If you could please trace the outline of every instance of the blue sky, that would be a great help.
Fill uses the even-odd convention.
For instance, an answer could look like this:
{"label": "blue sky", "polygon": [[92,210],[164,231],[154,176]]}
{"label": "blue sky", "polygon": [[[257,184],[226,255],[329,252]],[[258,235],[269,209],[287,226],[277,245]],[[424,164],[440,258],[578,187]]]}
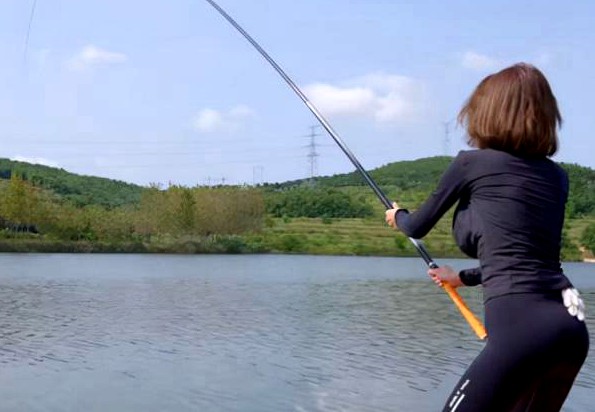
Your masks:
{"label": "blue sky", "polygon": [[[313,167],[318,176],[353,171],[353,167],[330,138],[316,128],[315,161],[312,165],[311,128],[317,121],[262,57],[204,0],[153,1],[149,0],[37,0],[27,49],[24,44],[33,0],[2,0],[0,10],[0,157],[44,163],[78,173],[113,178],[141,184],[170,183],[189,185],[275,182],[309,177]],[[457,1],[344,0],[218,0],[220,4],[261,44],[313,101],[365,167],[371,169],[390,162],[454,153],[465,148],[464,132],[452,121],[467,96],[484,76],[519,61],[534,63],[547,75],[558,100],[565,121],[560,134],[561,149],[555,160],[595,167],[591,141],[595,125],[591,99],[595,95],[594,2],[583,0],[560,2],[516,1],[483,2]]]}

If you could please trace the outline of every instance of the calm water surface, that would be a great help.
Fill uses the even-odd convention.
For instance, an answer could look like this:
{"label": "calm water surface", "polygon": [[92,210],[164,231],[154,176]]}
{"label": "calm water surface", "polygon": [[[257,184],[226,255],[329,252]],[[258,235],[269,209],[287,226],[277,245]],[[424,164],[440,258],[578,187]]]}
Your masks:
{"label": "calm water surface", "polygon": [[[454,382],[482,347],[443,292],[426,280],[424,263],[419,259],[288,256],[33,255],[1,254],[0,259],[0,411],[379,411],[439,411]],[[595,359],[591,354],[567,402],[564,411],[595,411]],[[595,264],[566,264],[565,271],[583,293],[588,309],[595,307]],[[481,311],[481,292],[467,289],[462,294],[477,314]],[[440,261],[461,268],[471,266],[471,260]],[[592,315],[588,320],[593,343],[595,327]]]}

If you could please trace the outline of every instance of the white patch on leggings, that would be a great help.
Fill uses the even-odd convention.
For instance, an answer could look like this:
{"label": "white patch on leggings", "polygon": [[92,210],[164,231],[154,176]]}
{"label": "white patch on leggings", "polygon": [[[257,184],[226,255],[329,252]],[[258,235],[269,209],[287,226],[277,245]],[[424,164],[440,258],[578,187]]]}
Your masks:
{"label": "white patch on leggings", "polygon": [[468,378],[461,386],[454,395],[451,400],[449,404],[450,412],[455,412],[465,397],[466,396],[463,392],[464,390],[470,382]]}
{"label": "white patch on leggings", "polygon": [[574,288],[567,288],[562,291],[563,302],[568,311],[571,316],[576,316],[579,321],[584,321],[585,317],[585,306],[583,301],[578,291]]}

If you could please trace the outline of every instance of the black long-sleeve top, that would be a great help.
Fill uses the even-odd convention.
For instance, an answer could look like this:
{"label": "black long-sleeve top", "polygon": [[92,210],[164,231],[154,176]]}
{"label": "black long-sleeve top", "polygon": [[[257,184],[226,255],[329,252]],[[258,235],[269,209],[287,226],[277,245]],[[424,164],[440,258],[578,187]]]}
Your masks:
{"label": "black long-sleeve top", "polygon": [[523,158],[505,152],[489,149],[461,151],[443,175],[436,189],[417,211],[410,213],[406,210],[398,210],[396,217],[397,226],[409,237],[421,238],[427,234],[445,212],[458,201],[453,220],[453,234],[458,245],[468,256],[479,259],[480,268],[462,271],[460,275],[462,282],[468,285],[483,284],[485,300],[504,294],[548,291],[562,289],[571,285],[562,272],[560,261],[561,238],[565,206],[568,195],[568,177],[562,168],[548,158]]}

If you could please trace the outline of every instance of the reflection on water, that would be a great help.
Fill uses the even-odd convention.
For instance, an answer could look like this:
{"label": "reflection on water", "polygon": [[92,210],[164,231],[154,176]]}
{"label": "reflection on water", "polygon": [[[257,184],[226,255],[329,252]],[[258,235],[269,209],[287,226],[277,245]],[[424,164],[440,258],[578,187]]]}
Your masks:
{"label": "reflection on water", "polygon": [[[4,255],[0,281],[0,411],[424,411],[439,410],[456,379],[482,347],[446,297],[423,277],[424,270],[418,259],[330,258],[271,256],[214,256],[192,257],[158,256]],[[566,411],[588,411],[590,394],[595,386],[595,364],[590,358],[567,404]],[[586,280],[583,292],[588,307],[595,307],[595,285],[586,278],[595,266],[576,265],[568,272]],[[465,290],[464,296],[477,314],[481,311],[481,298],[478,291]],[[452,262],[464,268],[465,261]],[[595,328],[589,317],[591,334]]]}

